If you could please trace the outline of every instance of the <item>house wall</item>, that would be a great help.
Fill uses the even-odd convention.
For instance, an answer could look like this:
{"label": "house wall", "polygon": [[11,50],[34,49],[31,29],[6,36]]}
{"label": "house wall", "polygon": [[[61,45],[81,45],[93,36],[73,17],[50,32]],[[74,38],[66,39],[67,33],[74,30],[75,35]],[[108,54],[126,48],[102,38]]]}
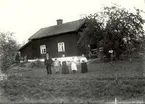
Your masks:
{"label": "house wall", "polygon": [[[22,49],[21,49],[20,53],[21,52],[22,57],[27,56],[28,60],[29,59],[44,58],[45,56],[45,54],[40,54],[40,45],[46,45],[47,52],[52,56],[50,57],[62,57],[62,54],[65,54],[65,56],[79,56],[83,54],[87,55],[86,54],[87,50],[85,48],[81,48],[78,46],[77,45],[77,41],[79,38],[78,34],[76,33],[78,32],[72,32],[70,33],[62,34],[49,37],[47,37],[39,39],[32,40],[31,43],[30,43]],[[60,42],[64,42],[65,44],[65,53],[59,52],[58,51],[58,43]]]}
{"label": "house wall", "polygon": [[26,55],[27,57],[27,59],[32,59],[32,44],[30,43],[22,49],[20,50],[22,58],[23,56],[23,59]]}
{"label": "house wall", "polygon": [[[47,52],[53,57],[60,57],[63,55],[61,54],[65,54],[65,56],[76,56],[78,53],[76,44],[77,42],[77,36],[76,38],[77,33],[73,32],[74,33],[70,33],[59,35],[53,36],[40,39],[32,40],[32,55],[33,59],[36,58],[42,58],[45,56],[41,54],[40,53],[40,45],[46,45]],[[60,53],[58,51],[58,43],[60,42],[64,42],[65,44],[65,53]]]}

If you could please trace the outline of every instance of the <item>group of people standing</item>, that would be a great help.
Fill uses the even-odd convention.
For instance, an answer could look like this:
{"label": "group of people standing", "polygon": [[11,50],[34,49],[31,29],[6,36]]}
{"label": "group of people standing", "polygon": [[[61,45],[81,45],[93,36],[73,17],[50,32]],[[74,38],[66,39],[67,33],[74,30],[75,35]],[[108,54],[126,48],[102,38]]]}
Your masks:
{"label": "group of people standing", "polygon": [[[61,65],[62,69],[62,73],[64,74],[68,74],[69,72],[68,68],[66,64],[66,61],[63,61],[62,64],[60,62],[57,58],[53,61],[51,57],[47,52],[46,54],[45,61],[45,65],[47,70],[47,74],[52,74],[52,68],[51,70],[52,66],[53,66],[55,70],[55,73],[59,73],[60,67]],[[75,61],[74,62],[74,57],[71,63],[71,69],[73,73],[76,73],[77,69],[77,65]]]}

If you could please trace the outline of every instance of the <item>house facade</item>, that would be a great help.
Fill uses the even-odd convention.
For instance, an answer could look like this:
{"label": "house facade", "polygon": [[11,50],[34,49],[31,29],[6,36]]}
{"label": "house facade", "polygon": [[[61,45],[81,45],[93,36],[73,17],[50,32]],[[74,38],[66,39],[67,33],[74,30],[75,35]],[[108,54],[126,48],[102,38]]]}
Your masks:
{"label": "house facade", "polygon": [[44,58],[44,57],[47,51],[54,59],[54,57],[58,57],[67,56],[65,57],[72,56],[81,56],[82,54],[86,54],[87,50],[85,48],[81,48],[77,45],[77,41],[78,41],[80,37],[78,34],[84,26],[85,22],[84,20],[79,20],[66,23],[62,23],[62,20],[61,19],[57,20],[57,25],[44,28],[42,28],[29,38],[29,42],[27,43],[19,49],[20,52],[22,57],[27,57],[27,59],[33,59],[40,58]]}

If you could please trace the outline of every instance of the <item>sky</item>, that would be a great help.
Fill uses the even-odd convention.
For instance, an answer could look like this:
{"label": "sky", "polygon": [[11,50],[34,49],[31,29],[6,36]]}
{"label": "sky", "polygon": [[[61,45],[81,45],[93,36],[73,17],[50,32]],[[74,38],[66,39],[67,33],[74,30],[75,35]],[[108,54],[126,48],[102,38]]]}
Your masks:
{"label": "sky", "polygon": [[131,9],[135,7],[145,11],[145,0],[0,0],[0,32],[5,32],[10,31],[8,32],[13,32],[16,40],[21,44],[23,44],[27,42],[28,38],[39,30],[41,28],[56,25],[56,20],[59,19],[63,19],[63,23],[72,21],[80,19],[83,14],[93,14],[93,13],[101,11],[101,8],[115,4],[119,5],[128,9]]}

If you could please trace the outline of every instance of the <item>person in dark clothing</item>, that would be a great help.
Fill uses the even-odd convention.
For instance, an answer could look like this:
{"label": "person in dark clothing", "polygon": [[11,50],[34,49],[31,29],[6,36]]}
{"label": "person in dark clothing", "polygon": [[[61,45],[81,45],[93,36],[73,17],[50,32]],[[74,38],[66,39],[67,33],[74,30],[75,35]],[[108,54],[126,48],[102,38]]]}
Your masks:
{"label": "person in dark clothing", "polygon": [[84,61],[82,61],[81,66],[81,73],[87,73],[88,72],[87,63]]}
{"label": "person in dark clothing", "polygon": [[53,62],[51,58],[47,52],[46,54],[45,61],[45,65],[47,70],[47,74],[52,74],[51,67]]}
{"label": "person in dark clothing", "polygon": [[69,74],[69,70],[68,67],[65,60],[64,62],[63,60],[62,65],[62,74]]}

